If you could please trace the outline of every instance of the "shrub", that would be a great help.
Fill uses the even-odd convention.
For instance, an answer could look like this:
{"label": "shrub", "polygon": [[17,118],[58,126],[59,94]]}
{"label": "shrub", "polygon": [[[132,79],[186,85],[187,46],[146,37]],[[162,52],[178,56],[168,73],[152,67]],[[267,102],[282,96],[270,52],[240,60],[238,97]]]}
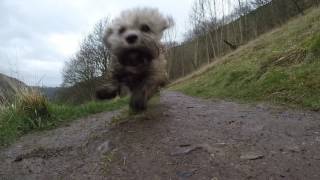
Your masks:
{"label": "shrub", "polygon": [[19,116],[24,117],[22,122],[26,125],[25,127],[32,130],[41,128],[47,126],[49,122],[48,121],[50,114],[48,108],[49,105],[48,101],[45,96],[44,96],[37,90],[26,90],[17,96],[16,106],[16,110]]}

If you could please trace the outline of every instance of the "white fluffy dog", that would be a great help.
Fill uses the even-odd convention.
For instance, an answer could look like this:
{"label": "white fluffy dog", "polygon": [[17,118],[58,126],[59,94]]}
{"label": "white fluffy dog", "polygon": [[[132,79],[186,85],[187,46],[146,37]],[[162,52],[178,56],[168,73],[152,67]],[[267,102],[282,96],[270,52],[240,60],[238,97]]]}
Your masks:
{"label": "white fluffy dog", "polygon": [[115,97],[120,90],[122,86],[127,86],[131,92],[130,106],[132,110],[137,111],[145,110],[147,106],[147,101],[151,98],[153,94],[157,92],[160,87],[165,85],[167,81],[166,62],[163,52],[164,49],[161,43],[161,39],[165,30],[174,24],[171,18],[163,16],[157,9],[149,8],[138,8],[122,12],[121,15],[114,20],[111,25],[106,31],[105,38],[105,45],[110,48],[114,56],[112,62],[113,67],[108,76],[109,83],[108,83],[97,91],[97,97],[100,99],[109,99]]}

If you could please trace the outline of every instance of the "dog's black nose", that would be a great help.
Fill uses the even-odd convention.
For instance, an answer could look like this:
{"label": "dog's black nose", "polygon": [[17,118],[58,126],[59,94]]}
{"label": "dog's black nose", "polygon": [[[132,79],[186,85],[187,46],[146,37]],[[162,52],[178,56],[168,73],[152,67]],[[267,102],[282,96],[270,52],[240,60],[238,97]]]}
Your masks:
{"label": "dog's black nose", "polygon": [[128,35],[130,36],[126,37],[126,41],[130,44],[133,44],[137,41],[138,37],[137,35]]}

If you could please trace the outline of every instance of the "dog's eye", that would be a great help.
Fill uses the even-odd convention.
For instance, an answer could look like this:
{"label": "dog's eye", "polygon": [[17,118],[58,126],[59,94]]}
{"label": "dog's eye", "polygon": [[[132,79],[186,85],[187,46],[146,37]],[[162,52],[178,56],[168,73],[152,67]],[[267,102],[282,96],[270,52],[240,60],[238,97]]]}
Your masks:
{"label": "dog's eye", "polygon": [[151,32],[151,30],[149,26],[145,24],[141,25],[140,30],[143,32],[147,32],[145,33]]}
{"label": "dog's eye", "polygon": [[119,30],[119,34],[123,34],[126,30],[126,28],[125,27],[121,27]]}

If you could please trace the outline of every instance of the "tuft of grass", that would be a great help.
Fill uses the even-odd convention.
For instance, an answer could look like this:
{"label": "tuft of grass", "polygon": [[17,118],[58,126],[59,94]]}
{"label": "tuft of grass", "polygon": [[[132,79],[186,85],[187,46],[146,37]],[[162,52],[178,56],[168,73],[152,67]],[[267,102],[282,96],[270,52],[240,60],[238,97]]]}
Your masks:
{"label": "tuft of grass", "polygon": [[123,107],[128,104],[128,98],[118,98],[108,101],[92,101],[81,105],[75,106],[77,105],[57,104],[51,103],[49,107],[49,111],[51,112],[52,116],[52,118],[57,120],[58,124],[60,121],[64,122],[67,120],[72,119],[76,119],[78,118],[87,116],[91,114],[94,114],[106,111],[111,111],[119,109]]}
{"label": "tuft of grass", "polygon": [[320,19],[320,13],[319,9],[313,9],[306,16],[300,17],[290,22],[286,25],[269,33],[262,36],[258,39],[239,49],[231,54],[224,57],[221,61],[200,74],[173,85],[171,89],[181,91],[189,95],[205,98],[227,98],[249,102],[258,101],[268,101],[272,103],[304,107],[316,110],[320,110],[320,35],[320,21],[315,21],[315,19]]}
{"label": "tuft of grass", "polygon": [[85,104],[79,105],[58,104],[50,102],[43,96],[38,92],[38,91],[33,90],[22,92],[16,96],[16,100],[12,103],[7,103],[7,105],[1,105],[0,112],[0,146],[5,146],[10,144],[16,139],[21,136],[25,134],[33,131],[46,130],[54,128],[71,120],[97,113],[105,111],[110,111],[118,109],[124,106],[128,102],[127,98],[121,98],[108,101],[99,102],[95,101],[89,102]]}
{"label": "tuft of grass", "polygon": [[111,168],[113,163],[117,163],[117,162],[119,163],[120,161],[123,162],[122,166],[123,165],[125,165],[125,159],[122,160],[124,161],[121,161],[122,159],[119,155],[119,153],[117,149],[114,149],[104,154],[102,159],[103,171],[105,175],[109,175],[110,174],[110,170]]}
{"label": "tuft of grass", "polygon": [[22,127],[23,131],[33,130],[34,129],[39,129],[48,126],[50,122],[48,121],[50,118],[50,113],[48,109],[49,103],[47,99],[39,92],[36,90],[24,90],[26,91],[22,91],[17,97],[17,100],[14,106],[15,106],[15,110],[18,115],[22,117],[23,123]]}

